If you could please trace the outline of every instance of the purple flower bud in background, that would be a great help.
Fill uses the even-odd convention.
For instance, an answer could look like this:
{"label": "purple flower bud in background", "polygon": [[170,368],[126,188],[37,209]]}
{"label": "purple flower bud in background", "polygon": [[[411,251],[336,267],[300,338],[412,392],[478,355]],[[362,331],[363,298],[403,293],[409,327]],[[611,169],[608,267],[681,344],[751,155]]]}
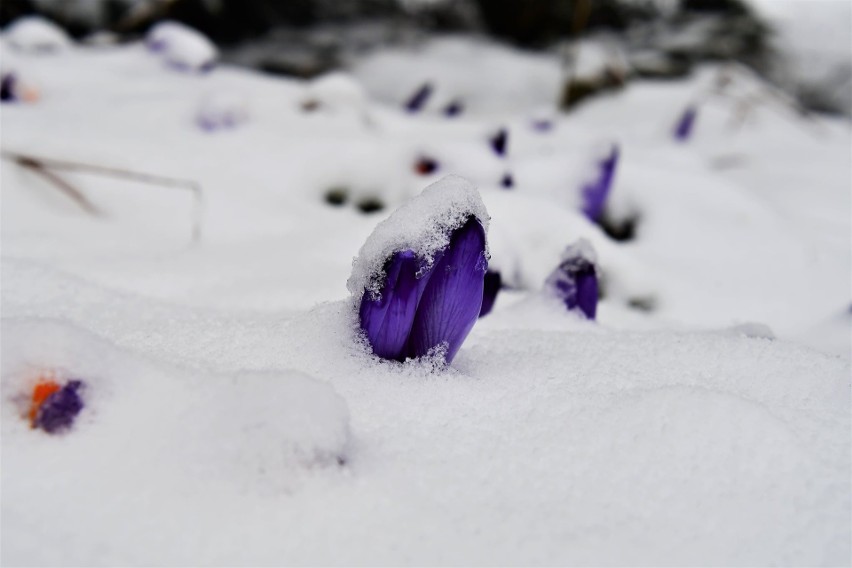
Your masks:
{"label": "purple flower bud in background", "polygon": [[421,156],[415,163],[414,168],[415,172],[421,175],[429,175],[437,171],[439,167],[439,165],[437,161],[427,156]]}
{"label": "purple flower bud in background", "polygon": [[619,146],[614,144],[608,156],[599,162],[598,167],[598,173],[597,178],[583,186],[581,195],[582,199],[582,211],[588,219],[594,222],[598,221],[603,213],[607,198],[610,192],[619,158]]}
{"label": "purple flower bud in background", "polygon": [[680,142],[685,142],[690,138],[697,115],[697,108],[693,105],[689,105],[683,112],[676,125],[674,132],[675,139]]}
{"label": "purple flower bud in background", "polygon": [[530,123],[533,130],[542,133],[547,133],[553,129],[553,121],[546,119],[534,119]]}
{"label": "purple flower bud in background", "polygon": [[0,81],[0,101],[5,102],[12,102],[17,100],[16,93],[17,76],[13,73],[4,73]]}
{"label": "purple flower bud in background", "polygon": [[34,425],[52,434],[70,427],[84,405],[79,391],[83,385],[80,380],[71,380],[63,387],[49,396],[41,405],[36,416]]}
{"label": "purple flower bud in background", "polygon": [[514,187],[514,179],[512,173],[506,172],[503,176],[500,183],[502,187],[508,189]]}
{"label": "purple flower bud in background", "polygon": [[417,90],[405,104],[404,107],[409,113],[416,113],[422,110],[432,93],[433,89],[432,85],[428,82],[426,82]]}
{"label": "purple flower bud in background", "polygon": [[506,128],[501,128],[496,134],[489,139],[490,144],[495,153],[500,157],[505,157],[507,152],[508,132]]}
{"label": "purple flower bud in background", "polygon": [[502,281],[501,272],[494,270],[488,270],[485,275],[484,280],[483,297],[479,315],[480,318],[491,312],[497,296],[502,285]]}
{"label": "purple flower bud in background", "polygon": [[596,255],[589,242],[581,238],[577,243],[568,247],[563,254],[560,264],[548,277],[545,284],[546,290],[562,300],[566,307],[570,310],[577,308],[589,319],[595,319],[598,296],[598,283],[596,265]]}
{"label": "purple flower bud in background", "polygon": [[443,112],[446,117],[451,118],[455,117],[459,115],[463,112],[464,108],[463,103],[457,99],[452,101],[444,108]]}
{"label": "purple flower bud in background", "polygon": [[430,267],[410,251],[396,252],[385,264],[385,278],[380,294],[375,296],[366,291],[362,297],[359,311],[360,325],[377,356],[387,359],[401,360],[425,355],[435,348],[445,345],[445,362],[451,362],[478,318],[482,304],[484,276],[487,268],[485,232],[477,218],[470,217],[462,226],[453,231],[447,247],[436,255]]}

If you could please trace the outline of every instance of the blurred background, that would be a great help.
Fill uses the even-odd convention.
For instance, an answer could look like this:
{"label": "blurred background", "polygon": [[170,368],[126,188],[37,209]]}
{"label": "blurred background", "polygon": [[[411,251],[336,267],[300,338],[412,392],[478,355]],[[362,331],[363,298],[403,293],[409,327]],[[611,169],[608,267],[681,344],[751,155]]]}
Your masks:
{"label": "blurred background", "polygon": [[[279,75],[311,78],[335,69],[350,67],[366,55],[386,47],[416,47],[435,34],[461,34],[485,37],[528,50],[558,55],[569,72],[585,71],[587,76],[564,87],[559,105],[566,109],[595,94],[614,89],[635,78],[667,80],[685,77],[697,63],[738,60],[795,97],[802,110],[850,116],[852,105],[851,4],[844,0],[346,0],[6,0],[0,6],[0,25],[4,26],[22,15],[39,14],[54,20],[78,41],[97,44],[126,42],[141,38],[156,22],[175,19],[201,31],[222,48],[222,60]],[[595,43],[583,58],[596,60],[583,66],[575,39]]]}

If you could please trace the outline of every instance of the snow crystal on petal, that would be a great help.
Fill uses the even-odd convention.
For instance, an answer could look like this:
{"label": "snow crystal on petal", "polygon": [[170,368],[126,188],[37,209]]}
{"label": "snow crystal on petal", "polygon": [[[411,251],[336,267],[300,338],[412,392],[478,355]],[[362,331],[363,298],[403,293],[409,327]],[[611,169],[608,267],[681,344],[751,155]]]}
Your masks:
{"label": "snow crystal on petal", "polygon": [[464,178],[453,175],[448,175],[424,189],[421,194],[409,200],[376,227],[360,250],[353,263],[353,270],[347,285],[355,300],[359,300],[365,291],[379,295],[384,279],[384,267],[387,260],[393,253],[409,249],[426,263],[424,268],[428,269],[434,261],[436,253],[448,246],[452,231],[462,226],[472,216],[476,218],[487,233],[489,217],[476,186]]}

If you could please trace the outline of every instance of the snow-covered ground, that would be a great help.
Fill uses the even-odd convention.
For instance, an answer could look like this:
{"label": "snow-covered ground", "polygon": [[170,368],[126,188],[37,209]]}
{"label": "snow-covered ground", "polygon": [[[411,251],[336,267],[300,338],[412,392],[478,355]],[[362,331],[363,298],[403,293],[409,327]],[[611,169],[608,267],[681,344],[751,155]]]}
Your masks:
{"label": "snow-covered ground", "polygon": [[[148,184],[85,172],[56,170],[98,209],[93,216],[31,169],[2,160],[2,562],[11,565],[552,564],[838,565],[850,561],[850,251],[852,138],[848,122],[803,119],[746,70],[707,67],[683,83],[639,83],[561,116],[554,111],[561,79],[558,61],[457,38],[436,40],[419,52],[387,51],[356,63],[351,74],[311,83],[284,80],[222,65],[206,73],[184,73],[141,45],[29,54],[4,47],[2,64],[39,89],[39,101],[2,106],[2,150],[189,180],[202,186],[201,211],[187,188]],[[488,239],[493,264],[513,288],[500,293],[493,312],[480,320],[448,369],[429,359],[401,364],[377,360],[357,337],[357,317],[346,287],[354,257],[379,221],[430,183],[452,172],[475,182],[491,218]],[[597,251],[605,296],[592,323],[540,292],[565,247],[584,236]],[[25,401],[40,374],[84,380],[84,407],[71,431],[52,436],[28,426]],[[595,171],[596,158],[615,142],[621,148],[609,216],[638,218],[635,240],[615,242],[579,213],[579,189]],[[692,139],[678,144],[671,131],[688,104],[700,105]],[[426,81],[434,90],[422,113],[406,115],[401,104]],[[239,110],[240,122],[209,130],[198,122],[212,102],[217,117]],[[502,127],[509,132],[507,156],[494,155],[488,141]],[[464,113],[448,119],[441,110],[455,98],[464,101]],[[438,167],[423,176],[413,166],[426,157]],[[194,216],[201,215],[201,240],[192,241]],[[345,201],[337,208],[324,201],[330,192]],[[553,118],[552,129],[535,128],[543,116]],[[358,211],[368,204],[385,206],[378,214]],[[507,171],[516,185],[500,187]]]}

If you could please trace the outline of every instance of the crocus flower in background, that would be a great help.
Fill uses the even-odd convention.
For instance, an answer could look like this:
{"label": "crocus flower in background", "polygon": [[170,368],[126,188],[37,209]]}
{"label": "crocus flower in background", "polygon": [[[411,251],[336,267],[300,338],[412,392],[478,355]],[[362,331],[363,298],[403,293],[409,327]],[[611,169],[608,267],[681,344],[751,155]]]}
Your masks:
{"label": "crocus flower in background", "polygon": [[619,149],[618,145],[613,145],[609,154],[598,163],[598,174],[595,179],[583,186],[581,193],[582,202],[581,209],[588,219],[594,222],[598,221],[603,213],[606,202],[611,189],[619,158]]}
{"label": "crocus flower in background", "polygon": [[32,395],[32,400],[29,413],[29,419],[33,428],[39,428],[51,434],[67,429],[72,425],[74,420],[84,406],[80,393],[83,383],[79,380],[70,380],[63,386],[52,380],[43,380],[35,385]]}
{"label": "crocus flower in background", "polygon": [[494,152],[500,157],[505,157],[507,152],[508,136],[508,132],[506,128],[502,128],[488,140]]}
{"label": "crocus flower in background", "polygon": [[513,176],[509,171],[502,176],[500,184],[501,186],[507,189],[514,187],[514,180]]}
{"label": "crocus flower in background", "polygon": [[684,110],[677,123],[674,132],[675,139],[680,142],[685,142],[690,138],[697,115],[697,109],[694,105],[690,105]]}
{"label": "crocus flower in background", "polygon": [[584,239],[580,239],[577,243],[568,247],[563,254],[559,266],[548,276],[545,285],[547,291],[560,299],[569,310],[577,308],[589,319],[595,319],[598,299],[598,281],[596,265],[597,260],[596,255],[590,243]]}
{"label": "crocus flower in background", "polygon": [[3,73],[0,79],[0,101],[5,102],[11,102],[17,100],[16,90],[17,78],[15,74],[11,73]]}
{"label": "crocus flower in background", "polygon": [[5,103],[18,102],[36,102],[39,98],[39,94],[38,90],[22,82],[16,73],[12,72],[4,72],[0,78],[0,101]]}
{"label": "crocus flower in background", "polygon": [[235,128],[248,120],[248,105],[243,97],[235,93],[217,93],[203,99],[196,115],[196,123],[199,127],[208,132]]}
{"label": "crocus flower in background", "polygon": [[444,115],[450,118],[456,117],[461,114],[464,110],[464,106],[460,100],[457,99],[452,101],[445,107],[443,111]]}
{"label": "crocus flower in background", "polygon": [[432,93],[433,89],[432,85],[428,82],[426,82],[418,89],[404,105],[405,110],[411,113],[416,113],[422,110]]}
{"label": "crocus flower in background", "polygon": [[[480,314],[487,263],[486,235],[482,219],[487,219],[481,200],[472,184],[456,176],[449,176],[431,186],[380,224],[362,248],[348,284],[357,301],[360,326],[375,355],[385,359],[400,361],[436,353],[443,355],[446,364],[452,361]],[[383,259],[378,271],[375,263]]]}
{"label": "crocus flower in background", "polygon": [[439,163],[434,159],[427,156],[420,156],[414,164],[414,171],[421,175],[429,175],[437,171],[439,167]]}
{"label": "crocus flower in background", "polygon": [[486,273],[484,279],[483,297],[479,317],[482,317],[490,313],[493,308],[497,296],[502,285],[502,277],[499,271],[489,269]]}

